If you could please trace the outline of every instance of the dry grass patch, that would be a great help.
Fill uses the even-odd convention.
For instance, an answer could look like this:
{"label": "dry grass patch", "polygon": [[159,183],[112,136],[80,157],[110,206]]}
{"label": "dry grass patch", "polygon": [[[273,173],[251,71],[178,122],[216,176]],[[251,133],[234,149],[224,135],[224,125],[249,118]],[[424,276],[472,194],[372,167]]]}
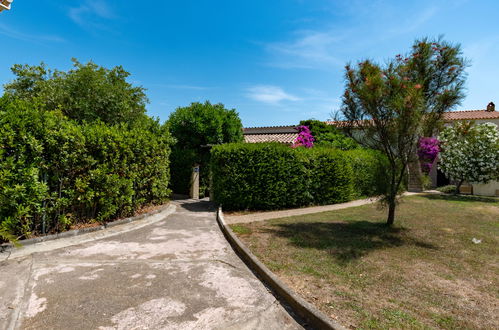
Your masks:
{"label": "dry grass patch", "polygon": [[[499,199],[428,195],[406,198],[399,208],[395,227],[387,228],[384,224],[386,212],[369,205],[341,210],[232,226],[234,230],[250,249],[273,271],[291,287],[329,316],[350,327],[365,328],[497,328],[499,324],[498,212]],[[479,244],[472,243],[473,238],[481,240]]]}

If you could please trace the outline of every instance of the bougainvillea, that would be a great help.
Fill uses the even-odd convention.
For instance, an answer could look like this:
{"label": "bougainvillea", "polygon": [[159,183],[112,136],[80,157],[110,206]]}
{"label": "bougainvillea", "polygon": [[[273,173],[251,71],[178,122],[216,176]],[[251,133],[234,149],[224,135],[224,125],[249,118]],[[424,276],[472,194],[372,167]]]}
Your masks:
{"label": "bougainvillea", "polygon": [[418,146],[418,155],[421,165],[422,171],[427,174],[431,171],[432,166],[440,150],[439,143],[438,139],[431,137],[423,137],[419,139]]}
{"label": "bougainvillea", "polygon": [[296,148],[302,146],[308,148],[312,148],[314,145],[314,139],[308,126],[304,126],[302,125],[297,127],[297,128],[299,132],[298,136],[293,143],[291,147]]}

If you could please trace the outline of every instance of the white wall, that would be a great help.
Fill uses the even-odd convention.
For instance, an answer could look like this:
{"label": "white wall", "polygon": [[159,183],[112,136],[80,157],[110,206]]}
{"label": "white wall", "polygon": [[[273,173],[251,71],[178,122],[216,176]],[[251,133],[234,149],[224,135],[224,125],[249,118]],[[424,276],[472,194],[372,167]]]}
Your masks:
{"label": "white wall", "polygon": [[473,184],[473,193],[474,195],[487,196],[497,196],[495,191],[499,192],[499,182],[497,181],[493,181],[487,184]]}

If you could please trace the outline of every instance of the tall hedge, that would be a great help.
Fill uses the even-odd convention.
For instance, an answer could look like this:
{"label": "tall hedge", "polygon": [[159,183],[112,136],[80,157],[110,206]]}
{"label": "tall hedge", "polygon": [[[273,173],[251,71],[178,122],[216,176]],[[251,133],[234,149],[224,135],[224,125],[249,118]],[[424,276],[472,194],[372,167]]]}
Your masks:
{"label": "tall hedge", "polygon": [[[347,201],[357,197],[376,194],[376,189],[370,185],[376,183],[375,179],[380,168],[379,163],[382,159],[377,152],[361,150],[344,151],[328,148],[315,148],[309,149],[303,148],[293,149],[284,145],[271,143],[267,144],[234,144],[216,145],[211,151],[211,168],[213,179],[213,187],[214,199],[226,209],[231,210],[266,210],[315,205],[333,204]],[[365,179],[370,182],[358,184]]]}
{"label": "tall hedge", "polygon": [[112,126],[99,122],[79,124],[56,112],[42,111],[30,103],[17,101],[0,106],[0,234],[20,238],[36,234],[61,231],[76,223],[94,221],[105,222],[117,217],[130,215],[143,205],[164,202],[169,197],[169,159],[171,139],[168,130],[152,119],[131,128],[124,124]]}
{"label": "tall hedge", "polygon": [[349,159],[354,175],[353,179],[355,188],[354,193],[354,197],[364,197],[380,195],[386,190],[386,170],[388,167],[387,160],[380,151],[369,149],[363,149],[360,148],[343,152]]}

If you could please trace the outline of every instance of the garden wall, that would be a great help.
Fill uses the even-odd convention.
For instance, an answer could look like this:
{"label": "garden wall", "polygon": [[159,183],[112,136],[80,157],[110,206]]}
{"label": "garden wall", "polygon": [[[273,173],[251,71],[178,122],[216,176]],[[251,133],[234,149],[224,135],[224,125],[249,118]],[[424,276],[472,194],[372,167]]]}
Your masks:
{"label": "garden wall", "polygon": [[297,207],[312,205],[321,205],[345,202],[358,197],[375,195],[377,190],[376,185],[382,169],[380,163],[382,159],[378,152],[362,149],[347,151],[328,148],[299,148],[293,149],[287,146],[275,143],[253,144],[236,143],[217,146],[212,149],[211,168],[213,179],[213,186],[214,200],[222,205],[227,210],[267,210]]}

